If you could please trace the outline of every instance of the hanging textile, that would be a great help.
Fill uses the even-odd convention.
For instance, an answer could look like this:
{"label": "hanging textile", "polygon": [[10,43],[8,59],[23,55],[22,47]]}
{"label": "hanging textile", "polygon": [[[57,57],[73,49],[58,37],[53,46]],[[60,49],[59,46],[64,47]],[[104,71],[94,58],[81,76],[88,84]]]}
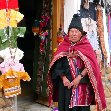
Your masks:
{"label": "hanging textile", "polygon": [[26,27],[18,27],[14,28],[8,27],[7,28],[1,29],[0,32],[0,50],[4,49],[11,45],[12,49],[13,48],[17,47],[17,38],[20,37],[24,37],[24,34],[26,30]]}
{"label": "hanging textile", "polygon": [[10,9],[6,11],[6,9],[2,9],[4,10],[0,10],[0,22],[1,20],[0,25],[0,29],[2,29],[8,26],[13,27],[17,27],[17,23],[18,23],[23,19],[24,15],[19,12],[12,9]]}
{"label": "hanging textile", "polygon": [[0,9],[17,9],[18,7],[18,0],[0,0]]}
{"label": "hanging textile", "polygon": [[107,57],[106,61],[107,59],[106,63],[107,65],[110,64],[110,54],[109,47],[108,36],[108,32],[107,21],[105,20],[107,20],[106,16],[107,16],[105,12],[105,9],[103,7],[103,20],[104,32],[104,36],[105,48],[107,53]]}
{"label": "hanging textile", "polygon": [[90,15],[90,18],[94,20],[95,22],[96,20],[96,13],[95,4],[91,2],[89,4],[89,9],[86,10],[86,9],[81,6],[80,12],[81,18],[89,18]]}
{"label": "hanging textile", "polygon": [[103,18],[103,13],[102,15],[103,11],[102,8],[99,4],[97,7],[97,14],[96,12],[97,16],[97,24],[98,30],[97,31],[99,38],[102,52],[104,56],[104,58],[107,58],[107,52],[105,46],[104,35],[104,31]]}
{"label": "hanging textile", "polygon": [[70,23],[72,19],[74,14],[78,13],[80,10],[81,0],[65,0],[64,3],[64,32],[67,33],[68,32],[68,28]]}
{"label": "hanging textile", "polygon": [[88,39],[92,46],[94,50],[100,50],[98,38],[97,33],[97,28],[96,21],[95,21],[89,17],[90,18],[82,18],[81,20],[83,28],[83,30],[87,32],[87,35]]}

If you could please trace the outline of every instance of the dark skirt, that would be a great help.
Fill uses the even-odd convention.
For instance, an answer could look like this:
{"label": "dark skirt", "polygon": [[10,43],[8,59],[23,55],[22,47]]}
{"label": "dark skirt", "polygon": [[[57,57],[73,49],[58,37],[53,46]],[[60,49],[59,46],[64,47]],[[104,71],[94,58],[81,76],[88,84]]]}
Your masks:
{"label": "dark skirt", "polygon": [[72,93],[72,89],[68,89],[67,87],[64,87],[62,80],[59,82],[59,91],[58,95],[59,93],[58,98],[58,107],[59,111],[70,111],[69,107],[71,95]]}
{"label": "dark skirt", "polygon": [[61,111],[90,111],[90,106],[75,106],[75,107],[70,109],[69,107],[71,95],[72,95],[72,89],[68,89],[67,87],[64,87],[62,80],[59,82],[59,88],[58,101],[58,110]]}

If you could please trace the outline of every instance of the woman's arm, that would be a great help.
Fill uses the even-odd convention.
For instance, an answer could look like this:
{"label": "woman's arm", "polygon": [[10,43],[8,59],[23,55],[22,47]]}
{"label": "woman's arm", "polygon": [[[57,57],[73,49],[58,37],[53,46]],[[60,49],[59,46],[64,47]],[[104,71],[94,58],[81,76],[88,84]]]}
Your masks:
{"label": "woman's arm", "polygon": [[76,88],[80,82],[80,81],[83,77],[87,75],[87,69],[86,68],[81,72],[82,73],[78,75],[70,84],[69,88],[73,86],[75,87],[73,88]]}
{"label": "woman's arm", "polygon": [[81,78],[82,78],[87,75],[87,69],[85,67],[84,70],[77,76],[81,76]]}
{"label": "woman's arm", "polygon": [[67,79],[65,75],[62,75],[60,76],[63,81],[64,86],[69,86],[70,85],[70,81]]}

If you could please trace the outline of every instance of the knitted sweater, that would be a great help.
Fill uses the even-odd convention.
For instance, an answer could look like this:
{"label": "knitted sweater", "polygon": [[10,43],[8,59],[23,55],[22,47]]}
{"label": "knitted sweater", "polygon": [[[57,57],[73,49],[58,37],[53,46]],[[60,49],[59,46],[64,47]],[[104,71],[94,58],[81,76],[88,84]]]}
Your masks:
{"label": "knitted sweater", "polygon": [[23,81],[30,81],[31,79],[27,72],[17,71],[15,71],[11,69],[9,70],[4,74],[0,76],[0,89],[3,89],[4,93],[4,95],[6,98],[13,97],[17,95],[21,94],[21,89],[20,82],[21,78]]}

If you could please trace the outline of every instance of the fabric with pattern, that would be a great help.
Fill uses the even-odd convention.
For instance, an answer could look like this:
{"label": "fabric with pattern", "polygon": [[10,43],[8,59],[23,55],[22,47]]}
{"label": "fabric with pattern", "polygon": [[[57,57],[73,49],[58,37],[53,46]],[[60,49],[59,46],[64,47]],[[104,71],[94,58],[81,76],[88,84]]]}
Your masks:
{"label": "fabric with pattern", "polygon": [[4,74],[0,76],[0,89],[3,89],[4,93],[4,96],[7,98],[16,96],[22,93],[21,92],[20,80],[26,81],[30,81],[31,78],[30,77],[27,72],[17,71],[15,71],[11,69],[9,70]]}

